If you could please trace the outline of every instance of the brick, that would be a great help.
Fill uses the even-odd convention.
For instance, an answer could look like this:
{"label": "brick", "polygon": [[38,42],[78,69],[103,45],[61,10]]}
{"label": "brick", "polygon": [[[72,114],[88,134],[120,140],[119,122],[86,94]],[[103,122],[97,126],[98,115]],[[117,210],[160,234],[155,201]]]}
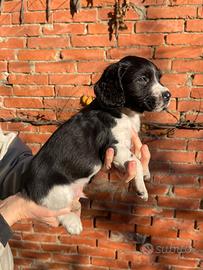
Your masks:
{"label": "brick", "polygon": [[0,63],[0,72],[7,72],[7,63],[3,61],[1,62]]}
{"label": "brick", "polygon": [[[148,144],[149,148],[151,149],[158,150],[156,149],[173,150],[186,150],[186,141],[184,140],[179,140],[173,139],[175,140],[167,139],[162,139],[158,140],[154,140],[149,143]],[[163,151],[162,153],[164,153]]]}
{"label": "brick", "polygon": [[196,162],[201,163],[203,163],[203,152],[199,152],[197,153]]}
{"label": "brick", "polygon": [[[202,55],[203,49],[200,47],[195,47],[189,46],[191,47],[168,46],[164,46],[166,47],[160,47],[156,49],[155,57],[158,58],[176,58],[174,59],[181,58],[191,58],[194,60],[193,58],[198,57],[199,57]],[[183,61],[173,61],[173,65],[178,65],[175,63],[186,63]],[[184,64],[182,67],[184,68]],[[172,68],[176,70],[174,67]]]}
{"label": "brick", "polygon": [[22,98],[4,98],[4,105],[9,108],[42,108],[42,101],[40,99]]}
{"label": "brick", "polygon": [[149,20],[145,21],[138,21],[136,24],[136,32],[138,33],[149,32],[147,33],[171,32],[179,32],[183,31],[184,27],[184,21],[182,20],[155,20],[157,21],[150,20],[152,21]]}
{"label": "brick", "polygon": [[37,97],[52,96],[54,95],[54,90],[52,86],[15,86],[14,85],[13,90],[14,95],[19,96]]}
{"label": "brick", "polygon": [[[0,96],[11,96],[12,94],[12,87],[8,86],[1,85],[0,88]],[[0,114],[1,116],[1,112]]]}
{"label": "brick", "polygon": [[0,25],[10,25],[11,23],[11,14],[0,14]]}
{"label": "brick", "polygon": [[41,244],[41,248],[43,251],[50,252],[62,252],[62,251],[67,253],[70,254],[77,254],[77,247],[75,246],[61,245],[63,244],[57,245],[59,244]]}
{"label": "brick", "polygon": [[193,81],[193,85],[203,85],[203,75],[201,74],[196,74]]}
{"label": "brick", "polygon": [[[24,12],[24,23],[30,24],[45,23],[46,23],[47,19],[46,18],[46,13],[44,12],[40,12],[34,11],[36,12]],[[12,23],[15,24],[20,24],[20,18],[19,13],[15,13],[13,14],[12,15]]]}
{"label": "brick", "polygon": [[152,52],[151,48],[112,48],[107,51],[107,57],[111,59],[117,59],[119,60],[127,55],[139,55],[140,57],[151,58],[152,54]]}
{"label": "brick", "polygon": [[129,215],[114,213],[112,213],[111,216],[111,221],[116,222],[120,222],[122,223],[126,221],[127,222],[130,224],[136,224],[145,225],[149,225],[150,223],[150,218],[147,216],[132,215],[128,214]]}
{"label": "brick", "polygon": [[94,258],[93,256],[92,261],[92,265],[100,266],[104,266],[109,267],[121,269],[129,267],[128,266],[128,262],[123,260],[113,260],[102,258]]}
{"label": "brick", "polygon": [[72,46],[77,47],[94,47],[109,46],[113,46],[114,44],[114,40],[110,41],[107,35],[100,35],[96,36],[92,35],[84,35],[82,36],[72,36],[71,39]]}
{"label": "brick", "polygon": [[178,86],[173,86],[173,87],[169,89],[173,98],[188,98],[190,95],[190,91],[191,91],[189,87],[185,86],[180,86],[176,85]]}
{"label": "brick", "polygon": [[203,67],[202,62],[201,60],[193,60],[189,61],[177,60],[178,61],[173,61],[172,65],[172,69],[178,72],[201,72]]}
{"label": "brick", "polygon": [[[191,240],[187,239],[188,240],[184,239],[178,239],[180,238],[175,239],[173,238],[169,239],[171,238],[166,239],[157,237],[153,237],[151,241],[151,244],[155,246],[156,248],[156,246],[167,247],[179,247],[184,248],[182,247],[187,248],[191,248]],[[175,254],[172,254],[173,257],[176,257]]]}
{"label": "brick", "polygon": [[96,222],[96,228],[108,229],[111,230],[122,232],[128,231],[129,232],[133,232],[134,230],[134,224],[128,224],[122,223],[124,224],[118,223],[120,224],[116,223],[115,223],[104,220],[97,219]]}
{"label": "brick", "polygon": [[89,247],[79,246],[78,251],[78,253],[82,255],[86,255],[94,257],[99,257],[112,258],[112,260],[115,256],[115,251],[108,248],[98,247],[100,248]]}
{"label": "brick", "polygon": [[29,73],[31,70],[30,64],[27,62],[21,62],[17,61],[19,62],[9,62],[9,68],[8,66],[9,72],[22,73]]}
{"label": "brick", "polygon": [[46,75],[19,75],[10,74],[8,78],[9,83],[14,84],[27,84],[25,85],[34,84],[48,84],[48,76]]}
{"label": "brick", "polygon": [[88,73],[99,72],[103,72],[103,71],[106,67],[110,65],[110,63],[106,62],[102,62],[99,61],[95,62],[81,62],[77,63],[77,69],[79,73],[86,73],[90,72]]}
{"label": "brick", "polygon": [[195,242],[194,240],[194,248],[199,250],[203,250],[203,241],[200,241],[196,240]]}
{"label": "brick", "polygon": [[187,185],[192,186],[198,183],[198,181],[197,177],[193,176],[177,176],[155,175],[154,178],[154,182],[158,184],[163,184],[176,185],[176,186],[180,185],[189,186]]}
{"label": "brick", "polygon": [[195,20],[187,20],[186,25],[186,31],[191,32],[202,32],[203,30],[203,24],[202,20],[198,19],[193,19]]}
{"label": "brick", "polygon": [[51,60],[55,60],[56,55],[56,51],[54,50],[38,50],[34,49],[36,50],[20,50],[18,53],[18,59],[21,60]]}
{"label": "brick", "polygon": [[175,130],[174,135],[173,133],[173,137],[186,138],[192,138],[201,139],[203,135],[203,131],[201,130],[187,130],[181,129],[179,130]]}
{"label": "brick", "polygon": [[21,48],[25,47],[25,38],[3,38],[3,40],[0,44],[0,48],[13,49]]}
{"label": "brick", "polygon": [[175,164],[173,165],[173,169],[177,174],[194,175],[201,175],[202,173],[202,168],[201,166],[203,165],[200,165],[196,164],[198,165],[182,164]]}
{"label": "brick", "polygon": [[164,38],[163,34],[135,34],[137,35],[132,34],[130,35],[126,35],[120,34],[118,42],[119,47],[120,46],[128,46],[141,45],[145,46],[154,45],[160,45],[164,43]]}
{"label": "brick", "polygon": [[0,61],[2,60],[6,61],[4,60],[14,60],[15,58],[15,52],[12,50],[11,50],[4,49],[0,50]]}
{"label": "brick", "polygon": [[114,241],[110,241],[101,239],[101,240],[98,241],[98,247],[101,248],[105,248],[110,251],[112,250],[110,249],[117,250],[123,250],[130,251],[128,250],[134,251],[135,249],[135,244],[133,243],[127,243]]}
{"label": "brick", "polygon": [[188,198],[186,197],[193,198],[202,198],[203,196],[203,189],[201,188],[192,188],[186,187],[188,188],[184,187],[186,188],[179,187],[175,187],[174,194],[179,197],[184,197]]}
{"label": "brick", "polygon": [[122,261],[131,261],[132,263],[136,263],[138,265],[147,264],[151,262],[152,261],[152,257],[149,255],[145,255],[135,251],[133,252],[127,252],[119,251],[118,254],[118,259]]}
{"label": "brick", "polygon": [[178,34],[174,33],[175,34],[169,34],[167,37],[167,44],[172,44],[183,45],[187,44],[188,45],[202,45],[203,43],[203,39],[202,41],[203,36],[202,34],[194,33],[193,34],[183,33]]}
{"label": "brick", "polygon": [[48,139],[51,136],[47,134],[36,134],[26,133],[22,133],[21,132],[20,137],[23,141],[23,142],[28,143],[45,143]]}
{"label": "brick", "polygon": [[[41,111],[33,109],[29,111],[29,115],[27,110],[21,109],[23,110],[18,110],[17,112],[17,116],[21,118],[27,117],[26,118],[29,116],[32,119],[36,120],[37,117],[37,119],[44,118],[48,120],[55,120],[56,118],[56,116],[54,112],[52,111],[54,110],[49,111],[49,110],[44,111],[46,110]],[[47,129],[48,131],[48,128]]]}
{"label": "brick", "polygon": [[51,25],[45,26],[43,28],[43,34],[48,35],[58,35],[75,34],[84,34],[85,32],[85,24],[79,24],[81,23],[75,24],[68,23],[70,24],[62,23],[56,23]]}
{"label": "brick", "polygon": [[192,229],[194,230],[184,230],[180,231],[180,238],[187,239],[189,238],[190,239],[194,240],[203,241],[203,237],[202,232]]}
{"label": "brick", "polygon": [[39,37],[41,38],[36,37],[32,37],[28,39],[28,48],[64,48],[69,47],[69,39],[68,37],[64,38],[56,37]]}
{"label": "brick", "polygon": [[191,97],[194,98],[199,98],[197,99],[203,98],[203,88],[192,88],[191,91]]}
{"label": "brick", "polygon": [[153,160],[168,161],[170,161],[174,163],[180,162],[178,163],[193,163],[195,160],[195,152],[183,151],[153,151],[151,155]]}
{"label": "brick", "polygon": [[34,36],[38,36],[40,33],[40,26],[38,25],[31,25],[27,26],[23,25],[19,26],[15,25],[17,26],[12,25],[14,26],[4,26],[0,27],[1,38],[2,37],[19,37]]}
{"label": "brick", "polygon": [[81,107],[80,100],[78,99],[56,99],[52,98],[50,99],[46,98],[48,99],[44,99],[43,105],[44,103],[44,108],[54,108],[58,111],[59,109],[60,113],[59,114],[61,113],[61,109],[63,111],[66,109],[81,109]]}
{"label": "brick", "polygon": [[[107,34],[108,32],[109,25],[108,27],[107,23],[99,23],[95,24],[93,23],[88,25],[88,34],[93,34],[97,35],[102,34]],[[134,27],[134,23],[132,22],[125,22],[125,23],[127,27],[127,29],[123,30],[122,29],[122,33],[127,33],[131,34],[133,31]]]}
{"label": "brick", "polygon": [[9,243],[10,244],[12,248],[25,249],[27,249],[30,250],[28,249],[39,250],[40,252],[41,248],[39,243],[25,242],[17,240],[13,240],[9,241]]}
{"label": "brick", "polygon": [[189,199],[177,198],[163,197],[159,197],[158,200],[158,206],[165,207],[180,209],[197,209],[199,206],[199,200]]}
{"label": "brick", "polygon": [[[25,123],[17,123],[13,122],[15,123],[8,123],[8,130],[19,132],[38,132],[38,127],[33,126],[27,123],[23,124]],[[19,224],[20,226],[19,225],[20,229],[22,226],[22,230],[25,231],[27,230],[23,228],[26,227],[21,225],[23,224]]]}
{"label": "brick", "polygon": [[94,95],[93,88],[88,86],[79,86],[75,87],[67,86],[56,86],[55,88],[57,96],[70,96],[81,97],[83,95],[92,96]]}
{"label": "brick", "polygon": [[162,230],[162,234],[160,236],[160,228],[159,228],[155,226],[139,226],[139,224],[136,228],[136,232],[143,235],[148,235],[157,237],[172,238],[176,238],[177,236],[177,230],[173,228],[168,227],[162,227],[161,232]]}
{"label": "brick", "polygon": [[154,62],[153,63],[157,65],[157,67],[163,71],[164,72],[169,72],[167,71],[171,69],[171,60],[165,59],[156,59],[152,61]]}
{"label": "brick", "polygon": [[188,121],[192,122],[190,123],[194,123],[194,122],[198,124],[198,123],[202,123],[203,121],[203,115],[201,114],[197,114],[197,112],[195,112],[190,114],[186,114],[185,120]]}
{"label": "brick", "polygon": [[76,14],[75,14],[73,18],[72,17],[70,13],[66,11],[62,11],[58,10],[54,12],[53,17],[53,21],[56,22],[95,22],[96,20],[96,10],[92,9],[93,10],[86,10],[84,9],[82,10]]}
{"label": "brick", "polygon": [[168,18],[192,18],[196,17],[197,10],[195,6],[186,7],[182,6],[181,8],[178,6],[169,7],[165,6],[166,7],[149,7],[147,10],[147,18],[153,19]]}
{"label": "brick", "polygon": [[[107,239],[108,235],[108,231],[106,230],[101,230],[93,229],[95,230],[85,228],[82,232],[81,235],[81,237],[87,238],[100,239],[104,240],[105,241],[104,239]],[[82,209],[82,215],[84,218],[84,212]]]}
{"label": "brick", "polygon": [[53,0],[51,3],[50,7],[54,10],[55,9],[68,9],[69,7],[69,3],[65,2],[67,1],[64,2],[64,0]]}
{"label": "brick", "polygon": [[188,143],[188,150],[190,150],[203,151],[203,141],[201,140],[190,140]]}
{"label": "brick", "polygon": [[162,78],[161,77],[161,82],[169,87],[170,90],[170,86],[177,85],[175,86],[180,85],[184,85],[186,82],[187,78],[186,74],[175,74],[169,73],[171,74],[167,73],[169,74],[164,74]]}
{"label": "brick", "polygon": [[96,239],[91,239],[87,237],[88,238],[82,237],[73,236],[65,235],[61,235],[59,238],[59,239],[62,244],[75,245],[84,246],[82,245],[86,246],[90,246],[91,247],[96,246]]}
{"label": "brick", "polygon": [[198,261],[196,260],[191,260],[193,259],[189,260],[180,258],[174,258],[174,256],[169,257],[163,256],[161,256],[159,261],[160,263],[168,265],[181,265],[187,267],[196,267],[198,265]]}
{"label": "brick", "polygon": [[3,6],[3,12],[6,13],[10,13],[18,11],[20,11],[21,5],[21,1],[17,0],[18,1],[11,1],[13,2],[8,1],[8,2],[6,1]]}
{"label": "brick", "polygon": [[54,73],[62,73],[64,72],[71,73],[75,72],[75,68],[74,63],[66,62],[49,62],[45,63],[36,63],[35,66],[35,71],[41,73],[41,72]]}
{"label": "brick", "polygon": [[87,264],[91,261],[90,260],[88,256],[74,255],[67,255],[57,254],[53,254],[53,260],[57,262],[57,261],[59,262],[63,262],[75,264]]}
{"label": "brick", "polygon": [[203,109],[203,103],[202,105],[201,101],[196,101],[190,100],[192,101],[187,100],[189,101],[179,101],[178,104],[178,111],[182,112],[187,111],[185,112],[192,111],[202,111]]}
{"label": "brick", "polygon": [[77,85],[89,84],[90,82],[90,75],[86,75],[70,74],[65,74],[63,75],[51,75],[49,76],[50,84],[60,84],[64,85],[71,84],[69,85],[79,84]]}
{"label": "brick", "polygon": [[68,50],[62,50],[61,55],[63,60],[97,60],[104,60],[104,51],[100,49],[72,49]]}
{"label": "brick", "polygon": [[28,10],[44,10],[46,5],[46,0],[35,0],[37,1],[28,0],[27,5]]}
{"label": "brick", "polygon": [[153,226],[160,230],[164,228],[169,228],[175,230],[175,231],[180,230],[186,230],[193,229],[194,227],[194,221],[181,219],[173,218],[164,218],[164,219],[159,217],[155,217],[153,220]]}
{"label": "brick", "polygon": [[151,122],[156,123],[177,123],[177,122],[179,118],[179,113],[175,113],[173,117],[172,115],[167,113],[168,112],[153,112],[149,113],[147,112],[144,114],[143,121],[149,123]]}
{"label": "brick", "polygon": [[56,240],[56,236],[54,235],[42,234],[44,235],[40,234],[38,234],[34,233],[36,234],[27,233],[23,233],[22,235],[22,239],[26,241],[36,242],[40,243],[38,242],[42,243],[40,242],[50,242],[48,243],[54,242],[55,244]]}

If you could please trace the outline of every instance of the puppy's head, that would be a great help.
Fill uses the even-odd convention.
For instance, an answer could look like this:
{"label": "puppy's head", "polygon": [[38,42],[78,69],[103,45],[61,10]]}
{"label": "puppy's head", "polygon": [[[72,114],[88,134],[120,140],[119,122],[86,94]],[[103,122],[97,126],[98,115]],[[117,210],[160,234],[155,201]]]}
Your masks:
{"label": "puppy's head", "polygon": [[96,83],[94,88],[96,96],[98,100],[103,106],[111,108],[127,107],[134,111],[138,112],[151,111],[159,111],[163,110],[167,108],[169,104],[171,94],[170,94],[169,90],[160,83],[161,73],[157,67],[153,63],[146,59],[138,57],[132,56],[127,56],[116,63],[112,64],[106,68],[98,82]]}

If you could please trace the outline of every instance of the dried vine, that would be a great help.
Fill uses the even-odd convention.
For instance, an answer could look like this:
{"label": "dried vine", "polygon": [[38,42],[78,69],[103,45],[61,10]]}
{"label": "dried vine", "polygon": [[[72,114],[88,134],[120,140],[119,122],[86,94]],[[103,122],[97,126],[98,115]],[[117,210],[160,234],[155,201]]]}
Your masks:
{"label": "dried vine", "polygon": [[143,13],[144,12],[135,5],[128,0],[119,0],[115,0],[114,11],[115,12],[111,12],[108,14],[109,20],[109,24],[108,22],[109,28],[109,38],[111,41],[114,33],[116,40],[118,40],[119,32],[120,31],[122,31],[128,29],[128,27],[126,23],[125,22],[125,18],[128,10],[131,9],[132,9],[139,13]]}

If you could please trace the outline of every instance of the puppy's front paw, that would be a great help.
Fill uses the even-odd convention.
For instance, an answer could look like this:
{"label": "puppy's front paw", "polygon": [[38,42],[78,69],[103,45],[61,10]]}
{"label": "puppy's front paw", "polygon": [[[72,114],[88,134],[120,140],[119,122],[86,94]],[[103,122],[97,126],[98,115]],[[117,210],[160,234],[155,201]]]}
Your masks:
{"label": "puppy's front paw", "polygon": [[62,222],[67,231],[72,235],[76,234],[77,235],[81,233],[83,229],[81,221],[79,216],[74,213],[69,213],[71,214],[66,215]]}

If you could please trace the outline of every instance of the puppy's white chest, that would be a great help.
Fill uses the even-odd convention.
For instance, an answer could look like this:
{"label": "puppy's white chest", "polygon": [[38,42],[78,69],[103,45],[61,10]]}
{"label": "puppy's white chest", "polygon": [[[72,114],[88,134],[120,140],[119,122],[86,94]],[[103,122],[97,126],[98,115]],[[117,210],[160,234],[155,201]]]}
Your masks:
{"label": "puppy's white chest", "polygon": [[131,144],[131,139],[132,129],[133,129],[137,132],[139,131],[140,127],[140,121],[139,116],[138,114],[134,114],[130,115],[122,114],[122,117],[116,120],[116,125],[112,130],[113,135],[118,142],[118,144],[122,144],[124,146],[128,148],[130,148]]}

